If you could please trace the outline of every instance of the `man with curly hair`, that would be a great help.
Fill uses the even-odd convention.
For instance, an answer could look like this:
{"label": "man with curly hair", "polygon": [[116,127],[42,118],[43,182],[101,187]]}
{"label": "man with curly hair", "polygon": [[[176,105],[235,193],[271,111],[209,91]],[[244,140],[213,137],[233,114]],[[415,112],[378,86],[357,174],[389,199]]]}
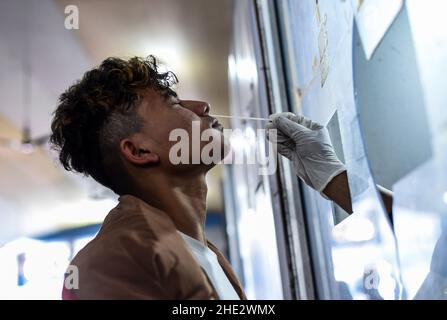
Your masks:
{"label": "man with curly hair", "polygon": [[[207,188],[205,174],[215,165],[206,163],[173,164],[169,157],[169,151],[176,142],[170,141],[169,134],[175,129],[184,129],[191,138],[192,122],[197,121],[200,125],[200,131],[213,130],[216,137],[222,134],[222,127],[209,114],[210,107],[206,102],[181,100],[172,87],[178,80],[172,72],[160,72],[155,58],[151,56],[146,59],[134,58],[127,60],[116,58],[108,58],[98,67],[87,72],[83,78],[61,95],[52,123],[52,144],[59,152],[59,159],[65,169],[90,176],[119,195],[119,203],[106,217],[97,236],[77,254],[71,264],[77,268],[79,276],[79,288],[63,288],[63,299],[246,299],[243,289],[227,261],[217,248],[207,241],[204,230]],[[205,143],[199,142],[201,149]]]}

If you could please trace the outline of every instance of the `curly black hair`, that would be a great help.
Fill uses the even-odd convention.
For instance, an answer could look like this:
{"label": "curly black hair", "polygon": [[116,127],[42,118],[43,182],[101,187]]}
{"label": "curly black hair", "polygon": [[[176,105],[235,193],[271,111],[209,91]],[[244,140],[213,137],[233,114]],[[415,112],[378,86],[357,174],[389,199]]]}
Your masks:
{"label": "curly black hair", "polygon": [[64,168],[69,171],[75,171],[94,178],[98,182],[119,194],[123,193],[117,179],[117,173],[120,169],[119,156],[117,158],[119,142],[124,138],[140,131],[143,125],[136,109],[142,97],[142,90],[149,88],[154,89],[164,95],[171,95],[176,96],[173,86],[178,82],[176,75],[171,72],[160,72],[157,60],[153,55],[146,58],[134,57],[128,60],[112,57],[103,61],[100,66],[85,73],[82,79],[71,86],[60,96],[58,105],[55,111],[51,126],[52,134],[50,140],[53,148],[59,152],[59,159]]}

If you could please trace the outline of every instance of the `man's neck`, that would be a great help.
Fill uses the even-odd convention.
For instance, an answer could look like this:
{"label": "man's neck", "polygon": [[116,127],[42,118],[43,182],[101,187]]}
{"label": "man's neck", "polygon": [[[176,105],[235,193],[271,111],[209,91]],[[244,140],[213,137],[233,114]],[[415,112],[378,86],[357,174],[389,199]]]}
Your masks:
{"label": "man's neck", "polygon": [[139,191],[135,195],[152,206],[163,211],[170,216],[178,230],[187,235],[205,244],[206,242],[204,231],[204,226],[206,215],[206,205],[207,187],[205,177],[205,173],[198,173],[197,175],[187,176],[168,176],[164,174],[151,174],[151,177],[139,182]]}

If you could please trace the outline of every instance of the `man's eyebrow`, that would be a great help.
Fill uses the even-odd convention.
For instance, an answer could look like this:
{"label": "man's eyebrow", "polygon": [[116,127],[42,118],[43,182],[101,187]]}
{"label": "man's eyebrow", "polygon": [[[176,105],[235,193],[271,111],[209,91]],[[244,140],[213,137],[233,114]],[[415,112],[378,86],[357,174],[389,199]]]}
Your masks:
{"label": "man's eyebrow", "polygon": [[164,99],[169,99],[173,97],[176,98],[178,98],[178,94],[173,90],[169,88],[165,89],[162,93],[162,95],[166,98]]}

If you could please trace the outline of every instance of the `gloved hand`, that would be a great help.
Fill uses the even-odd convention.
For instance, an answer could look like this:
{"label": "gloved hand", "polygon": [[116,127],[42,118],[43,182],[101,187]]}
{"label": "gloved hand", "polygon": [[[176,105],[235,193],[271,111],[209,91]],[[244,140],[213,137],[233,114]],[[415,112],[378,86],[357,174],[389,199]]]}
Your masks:
{"label": "gloved hand", "polygon": [[267,131],[267,137],[272,143],[276,143],[278,152],[293,162],[294,171],[309,186],[321,193],[332,179],[339,174],[346,170],[343,164],[336,155],[332,146],[327,129],[319,123],[311,121],[303,116],[288,112],[274,114],[269,117],[270,120],[267,125],[267,129],[277,129],[276,141],[273,135],[269,135]]}

